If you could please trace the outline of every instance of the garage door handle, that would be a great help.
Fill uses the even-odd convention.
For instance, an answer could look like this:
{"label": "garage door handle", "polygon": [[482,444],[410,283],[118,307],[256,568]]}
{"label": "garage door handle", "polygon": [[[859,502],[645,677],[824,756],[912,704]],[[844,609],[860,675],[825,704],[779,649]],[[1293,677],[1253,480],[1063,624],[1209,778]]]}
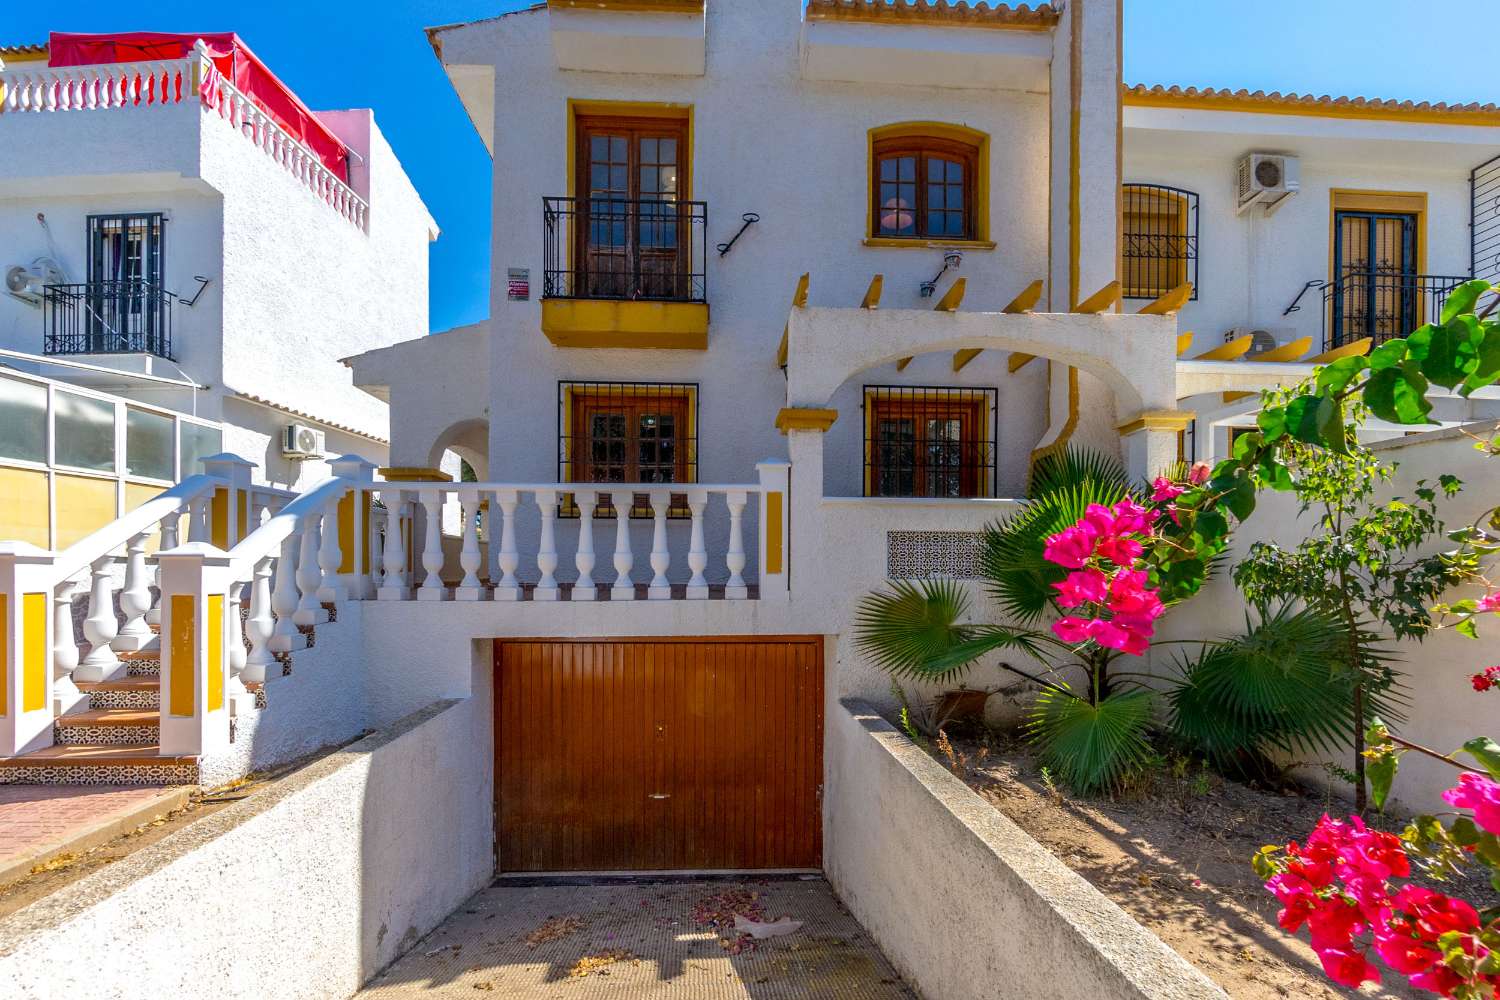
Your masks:
{"label": "garage door handle", "polygon": [[658,793],[653,793],[648,795],[649,798],[657,800],[664,800],[670,798],[670,794]]}

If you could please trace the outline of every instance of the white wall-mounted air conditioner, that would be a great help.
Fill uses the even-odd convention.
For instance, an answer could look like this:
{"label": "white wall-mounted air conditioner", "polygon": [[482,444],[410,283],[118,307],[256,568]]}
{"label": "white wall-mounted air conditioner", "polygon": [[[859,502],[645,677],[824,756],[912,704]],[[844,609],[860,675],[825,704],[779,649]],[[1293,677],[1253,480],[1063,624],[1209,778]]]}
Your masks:
{"label": "white wall-mounted air conditioner", "polygon": [[298,461],[316,460],[323,458],[325,451],[325,435],[324,431],[299,423],[292,423],[283,428],[281,446],[283,457]]}
{"label": "white wall-mounted air conditioner", "polygon": [[1253,338],[1249,351],[1243,356],[1247,359],[1252,359],[1291,342],[1296,336],[1295,330],[1288,328],[1266,328],[1236,327],[1224,334],[1224,342],[1228,343],[1248,335]]}
{"label": "white wall-mounted air conditioner", "polygon": [[5,273],[5,290],[11,296],[36,307],[40,307],[43,301],[43,290],[46,285],[64,283],[64,277],[60,269],[51,260],[44,258],[39,258],[29,266],[15,265],[8,267]]}
{"label": "white wall-mounted air conditioner", "polygon": [[1265,215],[1270,215],[1288,199],[1300,191],[1300,169],[1298,156],[1258,152],[1251,152],[1241,158],[1236,168],[1237,213],[1242,215],[1258,205],[1263,206]]}

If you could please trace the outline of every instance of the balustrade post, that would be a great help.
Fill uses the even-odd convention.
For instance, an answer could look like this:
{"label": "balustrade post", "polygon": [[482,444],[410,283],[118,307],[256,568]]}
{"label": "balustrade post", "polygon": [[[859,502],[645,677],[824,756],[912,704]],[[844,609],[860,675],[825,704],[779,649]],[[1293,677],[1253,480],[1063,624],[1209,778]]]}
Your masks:
{"label": "balustrade post", "polygon": [[246,627],[251,643],[241,678],[244,683],[264,683],[277,672],[270,645],[276,624],[272,616],[272,602],[271,579],[273,558],[268,556],[256,563],[250,587],[250,604]]}
{"label": "balustrade post", "polygon": [[238,581],[231,578],[226,595],[225,634],[226,654],[227,694],[231,716],[240,716],[254,708],[254,697],[245,686],[244,672],[248,664],[248,655],[245,643],[243,611],[248,609],[249,599],[246,594],[254,583]]}
{"label": "balustrade post", "polygon": [[441,541],[442,492],[434,488],[420,491],[425,523],[425,537],[422,555],[422,565],[426,574],[417,593],[418,601],[443,601],[447,596],[440,576],[444,561]]}
{"label": "balustrade post", "polygon": [[761,600],[790,600],[789,546],[790,463],[782,460],[771,460],[757,464],[759,479],[759,596]]}
{"label": "balustrade post", "polygon": [[742,574],[747,561],[743,541],[743,514],[748,501],[748,493],[742,489],[727,492],[726,498],[730,516],[728,547],[726,555],[726,566],[730,574],[725,589],[725,600],[741,600],[748,598],[748,590]]}
{"label": "balustrade post", "polygon": [[616,521],[616,536],[613,560],[616,576],[610,591],[611,601],[634,600],[636,595],[631,575],[634,560],[629,533],[629,511],[634,498],[626,492],[622,503],[621,493],[610,493],[610,498]]}
{"label": "balustrade post", "polygon": [[124,666],[109,644],[117,635],[118,625],[113,603],[113,585],[111,575],[113,557],[107,554],[95,560],[91,566],[92,579],[88,613],[83,625],[84,636],[92,646],[75,671],[75,680],[94,682],[114,679],[125,672]]}
{"label": "balustrade post", "polygon": [[304,648],[306,643],[296,624],[295,615],[299,606],[299,597],[297,579],[297,567],[303,528],[296,528],[283,540],[279,557],[276,561],[275,586],[272,598],[272,608],[275,613],[275,622],[269,645],[270,651],[284,653]]}
{"label": "balustrade post", "polygon": [[296,563],[297,567],[296,579],[300,597],[293,619],[295,624],[313,626],[329,621],[327,611],[323,608],[319,597],[322,575],[318,560],[321,540],[321,512],[309,511],[303,518],[300,549]]}
{"label": "balustrade post", "polygon": [[541,528],[537,558],[540,578],[533,592],[533,599],[539,601],[557,601],[560,596],[560,591],[554,574],[559,562],[555,538],[556,507],[558,494],[557,490],[537,490],[534,496],[541,515]]}
{"label": "balustrade post", "polygon": [[709,586],[704,574],[708,561],[704,532],[704,514],[708,500],[707,490],[690,490],[687,496],[691,519],[690,541],[687,562],[692,574],[685,591],[686,598],[690,600],[702,600],[709,598]]}
{"label": "balustrade post", "polygon": [[670,557],[667,534],[667,516],[671,501],[671,493],[658,491],[648,494],[653,515],[653,532],[652,549],[649,562],[654,574],[648,588],[647,596],[649,600],[669,600],[671,596],[671,587],[667,572],[670,566]]}
{"label": "balustrade post", "polygon": [[52,616],[54,555],[26,542],[0,542],[0,664],[8,668],[0,671],[0,757],[12,756],[51,745],[53,728]]}
{"label": "balustrade post", "polygon": [[228,616],[238,608],[230,599],[231,575],[229,554],[209,544],[192,542],[158,555],[163,571],[163,613],[160,684],[160,746],[162,755],[196,755],[224,751],[229,743],[229,660],[231,629]]}
{"label": "balustrade post", "polygon": [[[341,509],[343,499],[337,497],[325,503],[320,523],[320,545],[318,551],[318,563],[321,573],[321,580],[317,593],[318,602],[339,604],[348,600],[353,589],[346,583],[350,578],[356,579],[352,573],[341,573],[342,568],[354,566],[344,561],[341,538],[346,532]],[[349,491],[352,497],[359,491]]]}
{"label": "balustrade post", "polygon": [[110,644],[115,651],[138,651],[149,645],[155,637],[144,617],[151,604],[151,593],[147,580],[148,574],[145,551],[149,535],[143,532],[132,537],[127,544],[127,557],[124,586],[120,594],[120,606],[126,620]]}
{"label": "balustrade post", "polygon": [[188,542],[209,542],[208,512],[211,502],[211,495],[203,495],[192,500],[189,509],[189,519]]}
{"label": "balustrade post", "polygon": [[89,709],[89,696],[78,689],[73,678],[73,673],[79,663],[79,647],[74,635],[73,598],[79,586],[78,580],[69,579],[57,584],[53,596],[52,657],[53,682],[52,699],[54,716],[60,717]]}
{"label": "balustrade post", "polygon": [[485,528],[484,565],[481,575],[492,588],[497,587],[501,576],[498,568],[499,546],[502,525],[498,505],[492,496],[481,504]]}
{"label": "balustrade post", "polygon": [[496,586],[494,598],[498,601],[516,601],[521,597],[521,589],[515,572],[519,564],[515,527],[515,516],[519,501],[519,493],[513,490],[501,490],[496,493],[494,501],[501,509],[502,527],[497,564],[502,575]]}
{"label": "balustrade post", "polygon": [[338,529],[334,547],[340,554],[340,562],[336,570],[337,579],[347,592],[344,599],[365,600],[375,597],[376,589],[372,576],[375,563],[371,556],[372,548],[373,491],[375,464],[355,454],[347,454],[329,462],[334,476],[351,483],[351,488],[339,501],[336,522]]}
{"label": "balustrade post", "polygon": [[381,498],[388,511],[385,542],[383,551],[384,573],[376,598],[383,601],[391,600],[402,601],[411,599],[411,592],[407,577],[407,543],[413,523],[409,513],[410,503],[399,488],[382,490]]}
{"label": "balustrade post", "polygon": [[578,576],[570,595],[573,601],[593,602],[597,597],[597,587],[592,575],[596,562],[593,532],[596,495],[593,491],[576,491],[574,495],[574,502],[579,510],[578,540],[575,559]]}
{"label": "balustrade post", "polygon": [[369,571],[368,578],[370,587],[369,596],[375,599],[384,581],[384,567],[383,556],[384,534],[391,519],[388,510],[383,517],[379,512],[372,510],[369,533]]}
{"label": "balustrade post", "polygon": [[477,573],[482,563],[478,540],[478,523],[480,494],[477,489],[465,488],[458,491],[462,524],[462,545],[459,564],[465,573],[454,593],[454,600],[469,602],[482,600],[485,592]]}
{"label": "balustrade post", "polygon": [[[175,510],[160,521],[160,533],[159,552],[178,547],[178,531],[182,510]],[[158,600],[146,614],[147,625],[159,625],[161,618],[159,603],[159,597],[161,577],[159,563],[152,572],[158,594]]]}

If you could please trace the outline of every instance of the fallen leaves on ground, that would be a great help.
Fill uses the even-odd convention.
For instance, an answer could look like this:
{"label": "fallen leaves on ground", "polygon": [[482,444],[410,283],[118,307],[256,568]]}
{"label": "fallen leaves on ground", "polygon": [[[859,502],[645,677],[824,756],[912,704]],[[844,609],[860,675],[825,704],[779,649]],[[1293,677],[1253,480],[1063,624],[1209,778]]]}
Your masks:
{"label": "fallen leaves on ground", "polygon": [[78,855],[71,853],[63,853],[32,867],[29,872],[33,875],[57,870],[70,866],[78,860]]}
{"label": "fallen leaves on ground", "polygon": [[711,894],[700,899],[693,907],[692,918],[696,924],[714,928],[719,934],[720,947],[732,955],[737,955],[745,951],[754,950],[757,943],[746,933],[735,928],[735,918],[739,916],[757,922],[765,920],[765,913],[760,893],[740,887],[736,887]]}
{"label": "fallen leaves on ground", "polygon": [[639,961],[631,952],[621,949],[612,949],[602,952],[582,957],[573,965],[568,974],[570,978],[582,978],[594,973],[607,975],[607,967],[617,963],[629,962],[637,965]]}
{"label": "fallen leaves on ground", "polygon": [[535,948],[541,944],[560,939],[581,930],[584,926],[584,922],[579,916],[569,915],[567,916],[555,916],[549,918],[525,936],[524,941],[529,948]]}

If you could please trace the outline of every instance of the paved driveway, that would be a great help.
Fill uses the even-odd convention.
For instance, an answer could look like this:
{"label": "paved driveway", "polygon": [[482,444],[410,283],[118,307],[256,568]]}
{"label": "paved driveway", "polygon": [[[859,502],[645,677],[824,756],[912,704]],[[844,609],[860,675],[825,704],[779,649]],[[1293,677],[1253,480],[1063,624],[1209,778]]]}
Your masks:
{"label": "paved driveway", "polygon": [[[357,996],[366,1000],[424,997],[478,998],[488,993],[515,999],[574,998],[581,1000],[682,1000],[843,998],[879,1000],[914,997],[822,879],[752,880],[740,881],[679,881],[639,883],[499,885],[482,891]],[[732,931],[734,912],[746,913],[766,923],[786,916],[804,923],[796,932],[757,941]]]}

